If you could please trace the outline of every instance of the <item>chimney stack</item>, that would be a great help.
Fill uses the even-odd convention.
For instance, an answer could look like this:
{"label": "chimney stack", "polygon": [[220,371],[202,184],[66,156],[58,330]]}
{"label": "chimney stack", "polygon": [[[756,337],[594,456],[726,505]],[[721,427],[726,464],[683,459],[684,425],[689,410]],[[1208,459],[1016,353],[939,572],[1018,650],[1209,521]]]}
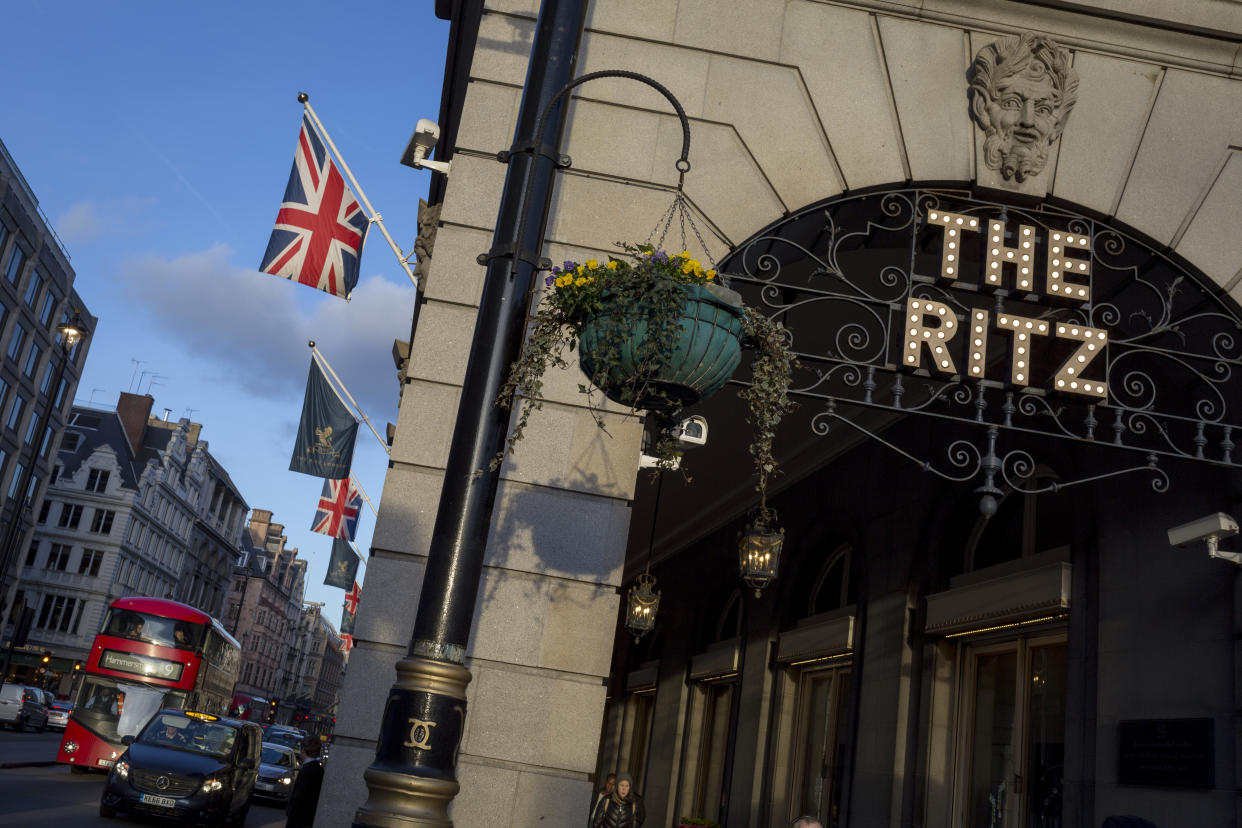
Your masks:
{"label": "chimney stack", "polygon": [[127,392],[121,392],[117,405],[117,412],[127,439],[133,453],[137,455],[153,405],[154,400],[150,394],[138,395]]}

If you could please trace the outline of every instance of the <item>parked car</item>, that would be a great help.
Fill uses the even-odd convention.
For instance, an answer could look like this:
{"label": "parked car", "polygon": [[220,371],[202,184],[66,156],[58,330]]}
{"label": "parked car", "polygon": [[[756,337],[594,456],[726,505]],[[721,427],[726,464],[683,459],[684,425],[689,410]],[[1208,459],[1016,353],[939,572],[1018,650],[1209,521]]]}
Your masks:
{"label": "parked car", "polygon": [[163,817],[182,823],[204,822],[211,826],[221,826],[233,819],[235,825],[244,824],[258,776],[263,733],[256,724],[194,711],[167,709],[157,712],[137,736],[125,736],[121,741],[127,747],[110,771],[101,797],[100,815],[108,819],[122,812]]}
{"label": "parked car", "polygon": [[74,704],[72,701],[64,699],[58,699],[53,701],[48,711],[47,727],[63,731],[66,729],[69,717],[73,709]]}
{"label": "parked car", "polygon": [[0,689],[0,724],[13,728],[22,733],[31,725],[41,734],[47,726],[48,711],[42,691],[36,688],[24,685],[6,683]]}
{"label": "parked car", "polygon": [[262,746],[261,759],[254,797],[272,799],[283,803],[287,802],[300,766],[298,751],[286,745],[264,741]]}

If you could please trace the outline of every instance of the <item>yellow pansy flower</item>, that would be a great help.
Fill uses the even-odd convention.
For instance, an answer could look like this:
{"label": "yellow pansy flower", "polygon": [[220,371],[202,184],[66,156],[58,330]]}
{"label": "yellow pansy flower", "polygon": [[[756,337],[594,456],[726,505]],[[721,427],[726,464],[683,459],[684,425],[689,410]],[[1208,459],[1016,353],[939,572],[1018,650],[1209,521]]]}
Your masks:
{"label": "yellow pansy flower", "polygon": [[588,259],[585,264],[587,269],[596,269],[598,266],[598,261],[595,259]]}
{"label": "yellow pansy flower", "polygon": [[715,278],[717,274],[716,270],[712,269],[707,271],[705,275],[707,279],[711,279]]}
{"label": "yellow pansy flower", "polygon": [[581,286],[586,284],[592,281],[584,277],[579,277],[574,280],[574,286]]}
{"label": "yellow pansy flower", "polygon": [[618,262],[615,260],[610,260],[605,266],[606,269],[614,271],[618,268]]}
{"label": "yellow pansy flower", "polygon": [[563,287],[569,284],[573,281],[572,277],[568,275],[560,275],[555,281],[556,287]]}
{"label": "yellow pansy flower", "polygon": [[579,275],[582,275],[585,271],[585,265],[578,265],[575,272]]}

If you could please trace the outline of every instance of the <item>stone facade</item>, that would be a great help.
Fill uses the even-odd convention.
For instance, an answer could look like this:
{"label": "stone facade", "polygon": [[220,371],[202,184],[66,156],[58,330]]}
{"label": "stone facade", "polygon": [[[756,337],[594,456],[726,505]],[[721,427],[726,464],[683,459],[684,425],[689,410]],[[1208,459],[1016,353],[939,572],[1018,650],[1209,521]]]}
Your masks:
{"label": "stone facade", "polygon": [[[1239,820],[1236,711],[1239,622],[1216,562],[1170,552],[1161,532],[1196,513],[1231,508],[1235,474],[1193,471],[1180,476],[1185,494],[1160,501],[1125,484],[1076,499],[1065,545],[1026,548],[1002,571],[921,573],[937,487],[905,481],[879,447],[792,456],[784,483],[802,538],[820,540],[793,553],[793,580],[803,587],[847,564],[840,593],[790,610],[776,605],[792,582],[743,606],[730,568],[732,533],[753,498],[743,461],[683,487],[656,542],[666,565],[662,629],[638,647],[617,632],[618,586],[639,570],[646,543],[630,541],[631,501],[649,508],[650,488],[635,479],[642,424],[610,410],[608,438],[592,424],[574,367],[546,384],[547,404],[502,475],[468,660],[473,675],[453,813],[456,825],[581,825],[595,775],[610,770],[639,771],[652,825],[703,814],[733,825],[784,825],[808,804],[796,796],[799,705],[813,693],[850,701],[848,758],[839,778],[823,770],[817,791],[843,794],[823,819],[852,826],[965,824],[992,797],[1015,813],[1032,780],[1007,779],[1004,792],[970,790],[963,752],[965,677],[993,656],[971,627],[965,641],[926,625],[929,595],[1002,575],[1043,596],[1054,582],[1069,610],[1031,636],[992,641],[1000,651],[1028,660],[1061,641],[1073,680],[1066,685],[1062,811],[1055,824],[1095,827],[1110,815],[1140,811],[1156,824],[1234,824]],[[1242,255],[1237,244],[1237,194],[1242,191],[1242,90],[1237,59],[1242,17],[1231,3],[1203,2],[1170,7],[1118,2],[1047,4],[767,0],[738,4],[598,0],[591,5],[575,72],[637,67],[670,88],[687,110],[693,134],[685,193],[708,226],[704,244],[687,239],[689,252],[713,261],[800,209],[848,194],[926,183],[982,191],[1001,204],[1043,199],[1110,222],[1173,254],[1219,295],[1242,299]],[[405,390],[371,556],[368,602],[360,608],[357,635],[321,811],[332,824],[345,824],[366,796],[360,773],[372,759],[384,691],[408,642],[457,401],[484,271],[474,257],[489,248],[505,170],[494,154],[510,145],[538,4],[533,0],[485,1],[473,47],[446,70],[446,105],[456,143],[437,152],[452,159],[421,314],[406,367]],[[562,148],[574,165],[560,173],[543,253],[554,261],[606,255],[617,240],[645,240],[672,198],[680,125],[661,97],[640,83],[608,78],[577,90]],[[1078,80],[1077,101],[1033,179],[993,175],[978,147],[970,102],[970,65],[985,46],[1028,31],[1067,49]],[[1120,721],[1198,718],[1215,722],[1214,787],[1202,792],[1123,786],[1116,756]],[[779,654],[786,635],[793,637],[816,668]],[[814,477],[827,495],[793,484]],[[1068,583],[1046,574],[1068,562]],[[695,669],[721,658],[732,670]],[[1097,456],[1083,452],[1068,462],[1091,465]],[[1133,509],[1108,508],[1113,492]],[[1029,812],[1003,825],[1034,824]],[[1028,683],[1051,676],[1029,667]]]}

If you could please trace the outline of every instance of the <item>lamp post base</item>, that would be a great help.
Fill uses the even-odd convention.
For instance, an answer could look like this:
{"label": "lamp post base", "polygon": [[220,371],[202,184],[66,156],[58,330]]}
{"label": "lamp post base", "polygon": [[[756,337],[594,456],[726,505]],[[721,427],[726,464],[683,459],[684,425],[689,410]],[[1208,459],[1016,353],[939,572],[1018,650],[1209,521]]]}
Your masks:
{"label": "lamp post base", "polygon": [[357,811],[352,828],[452,828],[453,824],[448,815],[448,806],[459,791],[459,784],[454,780],[442,780],[413,776],[403,772],[381,770],[371,767],[363,775],[369,790],[368,800]]}
{"label": "lamp post base", "polygon": [[467,686],[472,676],[464,666],[415,656],[407,656],[396,664],[397,679],[387,696],[375,762],[363,773],[369,792],[368,800],[355,813],[353,828],[453,828],[447,809],[460,788],[455,776],[456,759],[464,726]]}

